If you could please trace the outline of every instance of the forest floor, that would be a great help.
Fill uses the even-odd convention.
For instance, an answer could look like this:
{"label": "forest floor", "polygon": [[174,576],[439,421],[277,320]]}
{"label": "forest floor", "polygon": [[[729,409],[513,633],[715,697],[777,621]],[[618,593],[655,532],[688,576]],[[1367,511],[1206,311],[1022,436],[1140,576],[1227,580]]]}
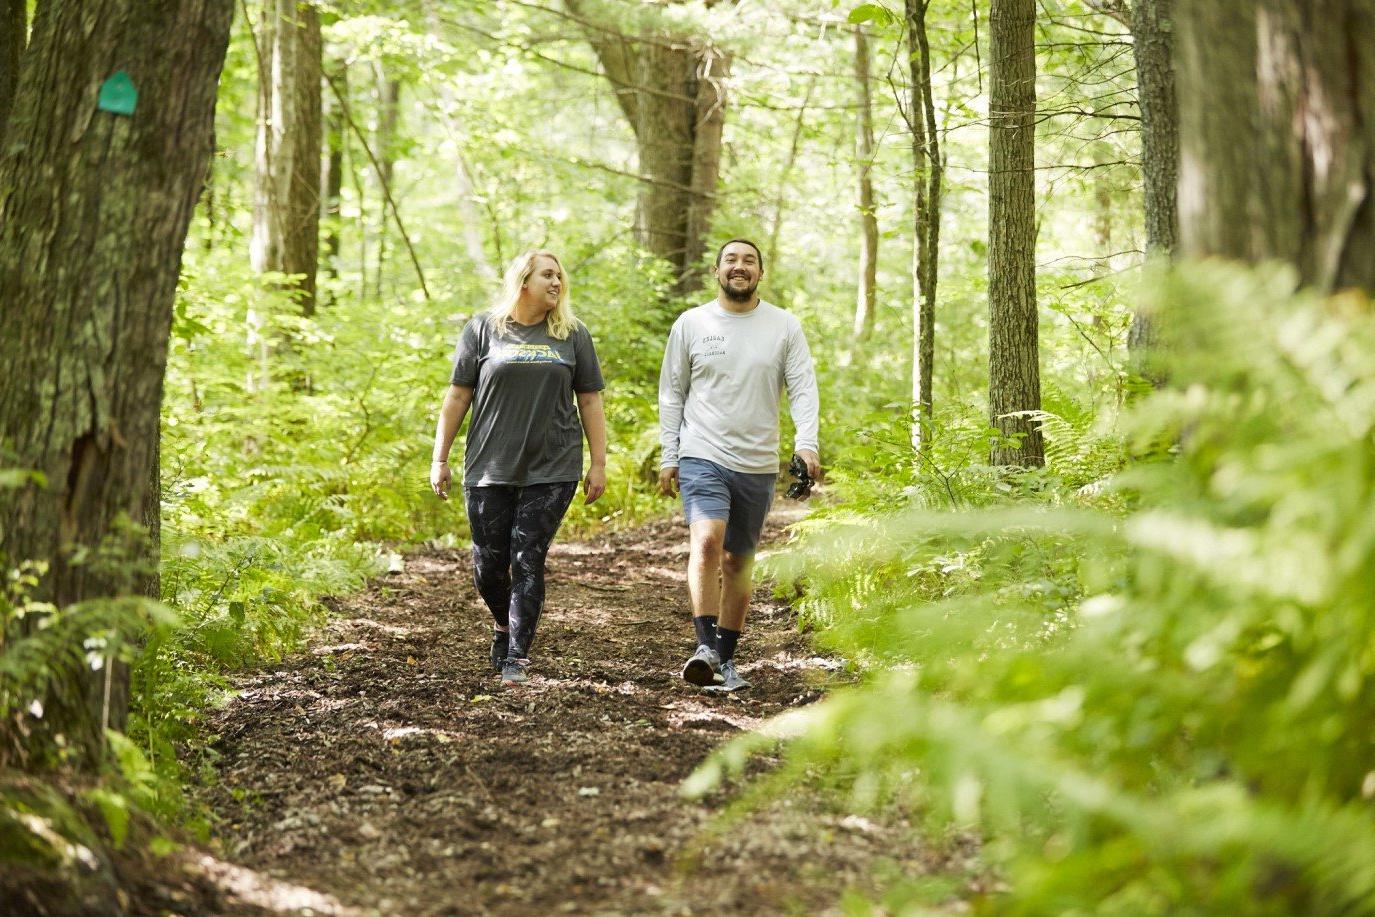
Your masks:
{"label": "forest floor", "polygon": [[[755,687],[735,695],[711,696],[681,681],[679,669],[692,648],[685,579],[686,529],[666,521],[588,541],[557,543],[549,558],[547,600],[527,685],[505,689],[487,667],[488,618],[474,592],[466,550],[427,550],[407,555],[404,572],[376,579],[363,594],[338,601],[328,622],[301,656],[237,676],[235,697],[212,721],[218,779],[202,797],[218,818],[219,854],[187,851],[216,894],[192,906],[224,913],[455,914],[670,914],[717,910],[747,914],[836,912],[846,890],[878,894],[883,881],[928,874],[968,875],[976,853],[959,843],[939,853],[922,845],[905,818],[848,815],[825,794],[795,793],[737,821],[717,818],[731,798],[724,790],[695,802],[679,795],[679,784],[716,746],[790,708],[813,702],[843,676],[837,661],[816,657],[785,604],[759,589],[740,651],[741,670]],[[765,537],[777,541],[786,518],[774,516]]]}

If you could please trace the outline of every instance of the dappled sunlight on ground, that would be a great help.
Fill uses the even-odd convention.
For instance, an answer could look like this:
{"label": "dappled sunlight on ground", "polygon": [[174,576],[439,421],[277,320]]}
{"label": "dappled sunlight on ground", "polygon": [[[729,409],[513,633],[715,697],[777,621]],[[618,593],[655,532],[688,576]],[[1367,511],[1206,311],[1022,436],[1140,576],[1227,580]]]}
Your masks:
{"label": "dappled sunlight on ground", "polygon": [[196,867],[219,889],[245,904],[264,909],[271,914],[294,914],[313,913],[346,917],[365,914],[362,910],[345,906],[333,897],[296,884],[274,878],[261,872],[220,860],[208,854],[201,854],[195,861]]}
{"label": "dappled sunlight on ground", "polygon": [[645,692],[632,682],[627,681],[616,684],[577,678],[569,678],[539,677],[530,685],[551,690],[575,690],[588,691],[595,694],[609,694],[632,695]]}
{"label": "dappled sunlight on ground", "polygon": [[612,553],[612,549],[585,542],[557,542],[550,548],[550,557],[569,556],[605,556]]}
{"label": "dappled sunlight on ground", "polygon": [[405,626],[394,624],[388,624],[365,618],[354,618],[335,622],[334,629],[341,631],[357,629],[375,630],[393,636],[404,636],[413,632],[415,628],[413,624]]}
{"label": "dappled sunlight on ground", "polygon": [[[365,595],[343,599],[308,655],[239,677],[240,699],[216,714],[218,783],[206,789],[229,854],[244,870],[231,876],[253,900],[324,913],[345,905],[388,914],[682,913],[715,909],[735,913],[816,912],[833,906],[842,888],[871,883],[875,857],[923,870],[923,850],[903,825],[843,820],[800,799],[784,801],[751,823],[748,837],[702,831],[729,797],[718,791],[704,803],[687,801],[678,793],[682,780],[721,743],[819,698],[827,683],[845,677],[840,662],[813,654],[786,605],[759,588],[736,661],[754,687],[732,695],[710,695],[682,682],[679,672],[694,644],[685,581],[686,529],[667,521],[585,543],[558,543],[549,569],[547,602],[524,685],[504,688],[486,660],[491,620],[474,593],[467,551],[448,549],[408,556],[401,570],[377,579]],[[279,904],[309,898],[312,889],[329,898],[321,903]],[[268,875],[289,878],[272,885],[252,882]]]}
{"label": "dappled sunlight on ground", "polygon": [[750,715],[745,712],[747,702],[744,694],[713,697],[708,701],[690,700],[679,700],[666,705],[664,709],[671,711],[666,718],[670,725],[682,728],[695,728],[745,730],[755,729],[765,721],[763,717]]}
{"label": "dappled sunlight on ground", "polygon": [[813,655],[803,656],[791,655],[787,653],[778,653],[765,660],[761,660],[750,667],[753,668],[767,667],[779,670],[787,670],[810,669],[829,672],[840,671],[844,666],[844,660]]}
{"label": "dappled sunlight on ground", "polygon": [[361,651],[366,651],[373,648],[373,644],[368,644],[352,642],[347,642],[314,647],[310,651],[318,656]]}

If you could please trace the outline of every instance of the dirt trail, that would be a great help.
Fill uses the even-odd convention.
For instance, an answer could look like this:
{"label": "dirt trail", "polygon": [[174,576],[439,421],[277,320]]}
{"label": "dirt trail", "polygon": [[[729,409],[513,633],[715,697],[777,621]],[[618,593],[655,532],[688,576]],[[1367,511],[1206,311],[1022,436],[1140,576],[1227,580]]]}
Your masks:
{"label": "dirt trail", "polygon": [[912,845],[909,827],[848,816],[804,797],[784,800],[724,833],[704,831],[726,796],[698,803],[679,798],[678,784],[715,746],[791,706],[812,702],[835,674],[796,631],[787,606],[759,591],[740,655],[754,689],[729,697],[709,697],[676,676],[691,647],[685,580],[685,529],[661,523],[591,542],[559,543],[549,557],[549,594],[527,686],[504,690],[486,667],[488,620],[472,585],[466,551],[412,554],[404,572],[379,579],[362,595],[344,601],[304,656],[237,678],[238,698],[216,716],[219,781],[208,793],[227,861],[204,866],[229,893],[223,911],[405,914],[680,913],[723,909],[738,913],[814,913],[835,908],[844,888],[869,886],[878,874],[923,872],[934,864]]}

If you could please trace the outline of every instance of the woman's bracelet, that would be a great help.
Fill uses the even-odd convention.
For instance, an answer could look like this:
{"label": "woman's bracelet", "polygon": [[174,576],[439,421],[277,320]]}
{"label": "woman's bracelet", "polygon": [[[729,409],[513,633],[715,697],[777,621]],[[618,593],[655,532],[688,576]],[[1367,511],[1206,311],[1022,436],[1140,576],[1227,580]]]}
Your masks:
{"label": "woman's bracelet", "polygon": [[449,462],[446,460],[432,460],[432,464],[446,464]]}

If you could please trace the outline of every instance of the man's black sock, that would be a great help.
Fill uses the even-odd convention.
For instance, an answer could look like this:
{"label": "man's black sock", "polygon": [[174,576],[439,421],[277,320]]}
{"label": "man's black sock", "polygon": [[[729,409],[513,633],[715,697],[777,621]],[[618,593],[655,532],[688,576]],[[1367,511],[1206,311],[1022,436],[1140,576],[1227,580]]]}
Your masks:
{"label": "man's black sock", "polygon": [[704,645],[715,648],[717,630],[716,625],[718,620],[717,616],[694,616],[693,621],[697,639],[699,645]]}
{"label": "man's black sock", "polygon": [[732,659],[739,639],[741,635],[741,631],[734,630],[718,627],[716,631],[716,647],[722,662]]}

